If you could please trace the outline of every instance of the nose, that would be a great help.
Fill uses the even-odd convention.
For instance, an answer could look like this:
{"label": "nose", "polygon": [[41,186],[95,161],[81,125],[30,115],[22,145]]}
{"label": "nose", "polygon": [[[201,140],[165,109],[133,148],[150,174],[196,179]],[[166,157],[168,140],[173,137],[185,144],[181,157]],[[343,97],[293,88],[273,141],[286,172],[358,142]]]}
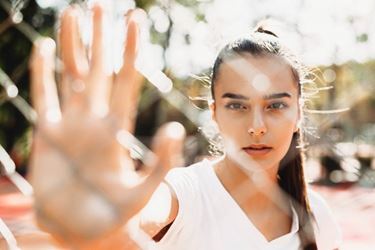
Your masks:
{"label": "nose", "polygon": [[257,109],[255,109],[253,113],[253,117],[252,118],[249,126],[248,133],[252,136],[260,136],[266,134],[267,132],[266,124],[265,124],[263,115],[261,110]]}

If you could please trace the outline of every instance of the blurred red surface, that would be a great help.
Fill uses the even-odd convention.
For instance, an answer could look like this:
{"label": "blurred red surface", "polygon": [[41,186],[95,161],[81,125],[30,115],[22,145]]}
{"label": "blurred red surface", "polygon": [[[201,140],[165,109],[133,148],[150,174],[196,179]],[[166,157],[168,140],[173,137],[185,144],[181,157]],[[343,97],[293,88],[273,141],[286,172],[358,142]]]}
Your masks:
{"label": "blurred red surface", "polygon": [[[375,189],[358,187],[354,185],[348,186],[343,185],[331,187],[314,185],[312,188],[323,196],[331,208],[342,230],[343,236],[343,244],[340,250],[371,250],[375,249]],[[16,237],[18,244],[21,249],[36,249],[40,250],[47,249],[60,249],[47,234],[39,230],[34,223],[32,207],[32,199],[21,194],[15,189],[7,179],[3,178],[0,181],[0,216],[11,230]],[[0,236],[0,249],[6,249],[5,241]]]}
{"label": "blurred red surface", "polygon": [[[16,238],[18,247],[23,250],[51,250],[64,249],[57,246],[49,235],[38,229],[35,223],[32,208],[32,198],[23,195],[5,178],[0,178],[0,217],[8,227]],[[8,249],[6,242],[0,234],[0,249]]]}
{"label": "blurred red surface", "polygon": [[337,220],[341,228],[343,236],[343,244],[340,250],[371,250],[375,249],[375,188],[365,188],[354,185],[339,185],[334,187],[326,186],[313,186],[313,189],[320,193],[326,200],[333,212],[333,214]]}

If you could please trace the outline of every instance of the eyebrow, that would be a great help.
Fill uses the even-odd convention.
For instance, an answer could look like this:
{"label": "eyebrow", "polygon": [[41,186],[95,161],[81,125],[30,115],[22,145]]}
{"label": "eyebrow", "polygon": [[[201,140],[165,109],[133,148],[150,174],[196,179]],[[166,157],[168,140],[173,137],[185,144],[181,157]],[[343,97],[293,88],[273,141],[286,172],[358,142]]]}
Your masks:
{"label": "eyebrow", "polygon": [[226,98],[237,99],[245,100],[249,100],[249,98],[240,94],[228,93],[226,93],[222,95],[222,98]]}
{"label": "eyebrow", "polygon": [[278,93],[267,95],[266,94],[263,98],[267,100],[272,99],[277,99],[287,97],[287,98],[291,98],[291,94],[290,94],[286,92],[281,92],[283,93]]}
{"label": "eyebrow", "polygon": [[[263,99],[269,100],[272,99],[277,99],[287,97],[287,98],[291,98],[291,94],[290,94],[286,92],[281,92],[283,93],[276,93],[263,96]],[[250,98],[240,94],[230,93],[229,92],[224,94],[223,93],[222,98],[240,99],[241,100],[249,100]]]}

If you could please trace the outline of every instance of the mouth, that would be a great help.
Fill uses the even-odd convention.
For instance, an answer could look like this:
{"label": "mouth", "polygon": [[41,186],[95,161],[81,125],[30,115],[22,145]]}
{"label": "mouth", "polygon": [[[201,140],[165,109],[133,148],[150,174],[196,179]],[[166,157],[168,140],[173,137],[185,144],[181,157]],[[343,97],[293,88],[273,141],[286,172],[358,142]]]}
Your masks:
{"label": "mouth", "polygon": [[248,155],[253,156],[260,156],[265,155],[270,152],[273,148],[267,145],[263,144],[251,144],[250,146],[246,147],[243,148],[243,149]]}

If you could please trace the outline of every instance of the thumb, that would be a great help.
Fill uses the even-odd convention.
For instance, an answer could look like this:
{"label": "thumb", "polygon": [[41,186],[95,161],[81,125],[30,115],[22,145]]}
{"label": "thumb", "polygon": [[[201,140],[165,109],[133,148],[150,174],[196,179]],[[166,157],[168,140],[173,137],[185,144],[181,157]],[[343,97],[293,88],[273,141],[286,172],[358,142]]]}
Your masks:
{"label": "thumb", "polygon": [[184,127],[180,123],[176,122],[169,122],[160,127],[157,132],[154,138],[152,145],[152,150],[158,158],[159,163],[162,167],[166,173],[170,168],[180,165],[183,155],[183,144],[186,134]]}
{"label": "thumb", "polygon": [[[149,159],[146,163],[146,168],[149,168],[151,172],[142,183],[132,188],[132,194],[138,199],[136,211],[144,207],[154,191],[163,179],[168,170],[181,162],[182,156],[183,144],[186,133],[184,128],[179,122],[170,122],[159,128],[153,140],[152,146],[153,156],[148,158]],[[142,201],[138,200],[143,197]]]}

